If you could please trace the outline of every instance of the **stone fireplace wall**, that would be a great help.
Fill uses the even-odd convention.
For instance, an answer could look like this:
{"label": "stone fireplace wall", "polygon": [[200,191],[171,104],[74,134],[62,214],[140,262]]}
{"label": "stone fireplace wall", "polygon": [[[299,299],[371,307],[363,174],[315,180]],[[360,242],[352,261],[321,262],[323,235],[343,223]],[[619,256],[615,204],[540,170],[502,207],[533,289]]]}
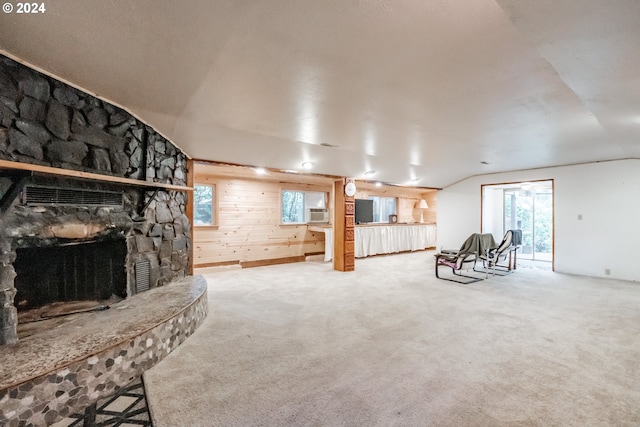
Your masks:
{"label": "stone fireplace wall", "polygon": [[[185,185],[187,172],[186,156],[179,149],[148,126],[123,110],[0,55],[0,159],[72,170],[77,170],[150,182]],[[18,248],[107,239],[125,239],[128,250],[126,265],[129,296],[133,292],[134,266],[139,259],[149,259],[151,267],[151,287],[161,286],[188,273],[190,246],[190,224],[186,215],[187,193],[180,191],[166,191],[128,185],[38,175],[27,179],[27,184],[36,184],[123,192],[125,201],[122,207],[53,206],[24,206],[18,196],[0,216],[0,344],[15,343],[17,318],[14,300],[15,294],[13,262]],[[0,179],[9,177],[12,171],[0,169]]]}

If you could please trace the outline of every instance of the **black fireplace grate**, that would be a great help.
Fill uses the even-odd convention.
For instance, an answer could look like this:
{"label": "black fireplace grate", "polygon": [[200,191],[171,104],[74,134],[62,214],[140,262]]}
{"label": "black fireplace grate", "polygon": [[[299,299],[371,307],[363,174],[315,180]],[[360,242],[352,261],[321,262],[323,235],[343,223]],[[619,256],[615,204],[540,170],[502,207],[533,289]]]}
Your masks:
{"label": "black fireplace grate", "polygon": [[118,192],[95,190],[80,189],[43,186],[26,186],[23,193],[23,198],[24,204],[33,206],[40,205],[90,206],[119,207],[123,205],[123,194]]}

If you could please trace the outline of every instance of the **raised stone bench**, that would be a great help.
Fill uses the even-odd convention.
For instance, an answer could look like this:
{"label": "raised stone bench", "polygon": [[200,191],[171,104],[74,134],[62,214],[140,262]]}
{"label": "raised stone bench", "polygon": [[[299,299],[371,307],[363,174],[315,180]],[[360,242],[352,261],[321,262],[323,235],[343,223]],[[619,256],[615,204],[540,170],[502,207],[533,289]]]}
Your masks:
{"label": "raised stone bench", "polygon": [[159,362],[191,335],[207,316],[206,282],[202,276],[192,276],[131,297],[111,306],[109,310],[72,315],[64,325],[40,332],[20,340],[16,345],[0,347],[0,426],[49,425],[71,414],[82,411],[99,399],[110,395]]}

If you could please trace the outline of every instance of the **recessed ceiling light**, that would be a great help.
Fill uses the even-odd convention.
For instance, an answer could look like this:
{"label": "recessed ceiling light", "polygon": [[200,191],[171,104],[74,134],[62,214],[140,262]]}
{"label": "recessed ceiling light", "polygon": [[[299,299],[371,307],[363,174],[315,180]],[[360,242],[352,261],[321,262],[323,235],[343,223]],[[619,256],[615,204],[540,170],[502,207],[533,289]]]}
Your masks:
{"label": "recessed ceiling light", "polygon": [[306,161],[308,162],[303,162],[301,166],[302,166],[303,169],[308,170],[312,169],[314,163]]}
{"label": "recessed ceiling light", "polygon": [[382,185],[382,183],[380,182],[376,182],[375,185],[377,187],[381,187]]}
{"label": "recessed ceiling light", "polygon": [[266,174],[266,170],[267,169],[263,168],[260,167],[255,169],[255,173],[259,175],[263,175]]}
{"label": "recessed ceiling light", "polygon": [[481,161],[480,163],[484,165],[489,165],[492,163],[488,161]]}

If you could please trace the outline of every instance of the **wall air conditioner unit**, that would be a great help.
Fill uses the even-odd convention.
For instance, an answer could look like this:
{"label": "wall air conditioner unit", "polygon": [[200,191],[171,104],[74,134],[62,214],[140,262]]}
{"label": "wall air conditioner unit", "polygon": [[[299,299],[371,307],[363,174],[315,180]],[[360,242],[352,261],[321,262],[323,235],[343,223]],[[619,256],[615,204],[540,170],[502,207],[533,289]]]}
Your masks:
{"label": "wall air conditioner unit", "polygon": [[308,223],[329,223],[329,212],[327,208],[309,208],[307,217],[308,219]]}

